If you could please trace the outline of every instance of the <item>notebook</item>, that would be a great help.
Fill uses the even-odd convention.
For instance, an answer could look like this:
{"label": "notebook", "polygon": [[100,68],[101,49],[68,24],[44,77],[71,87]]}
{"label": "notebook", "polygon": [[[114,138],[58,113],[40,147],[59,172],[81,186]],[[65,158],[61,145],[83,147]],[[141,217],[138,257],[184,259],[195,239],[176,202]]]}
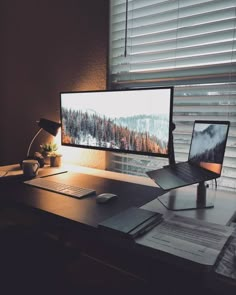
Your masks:
{"label": "notebook", "polygon": [[222,167],[230,123],[229,121],[209,121],[197,120],[194,122],[188,160],[187,162],[183,162],[168,166],[152,171],[148,171],[147,174],[157,184],[164,190],[168,190],[193,184],[217,178],[221,176]]}
{"label": "notebook", "polygon": [[155,226],[162,221],[162,214],[157,212],[153,212],[145,209],[134,207],[130,207],[124,211],[107,219],[100,223],[99,223],[98,227],[107,233],[112,234],[117,237],[124,237],[133,239],[143,234]]}

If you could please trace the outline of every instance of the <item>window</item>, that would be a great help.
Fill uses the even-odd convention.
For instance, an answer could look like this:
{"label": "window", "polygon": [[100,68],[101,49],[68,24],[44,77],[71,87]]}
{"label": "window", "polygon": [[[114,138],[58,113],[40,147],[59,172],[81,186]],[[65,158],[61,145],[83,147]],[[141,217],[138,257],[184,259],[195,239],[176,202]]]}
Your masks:
{"label": "window", "polygon": [[[227,145],[222,176],[218,181],[218,185],[225,188],[235,190],[236,186],[236,5],[235,0],[140,0],[111,0],[110,11],[110,40],[109,83],[111,88],[132,88],[158,86],[175,86],[173,119],[176,126],[174,133],[174,145],[176,161],[183,161],[187,160],[193,121],[199,119],[229,120],[231,124]],[[116,171],[144,175],[146,170],[156,169],[164,164],[162,159],[151,159],[147,157],[139,157],[111,154],[109,164],[109,168]]]}

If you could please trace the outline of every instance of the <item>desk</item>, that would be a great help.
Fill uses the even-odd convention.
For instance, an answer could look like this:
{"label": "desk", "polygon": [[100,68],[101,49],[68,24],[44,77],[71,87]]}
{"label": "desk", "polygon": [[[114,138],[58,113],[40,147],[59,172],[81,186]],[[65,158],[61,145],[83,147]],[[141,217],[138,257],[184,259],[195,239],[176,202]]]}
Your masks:
{"label": "desk", "polygon": [[[40,215],[41,226],[49,227],[59,231],[64,240],[78,246],[78,249],[90,257],[94,257],[98,261],[105,261],[107,265],[122,269],[127,273],[136,278],[140,278],[155,283],[156,279],[156,274],[170,276],[170,272],[179,279],[181,278],[175,274],[182,266],[176,266],[170,263],[166,267],[161,261],[150,258],[145,254],[141,257],[142,253],[133,253],[133,249],[132,245],[125,246],[110,244],[102,239],[97,228],[98,223],[113,215],[118,213],[131,206],[136,206],[160,212],[167,216],[174,214],[161,205],[156,197],[164,192],[159,188],[149,179],[118,174],[110,172],[84,168],[74,168],[72,172],[55,175],[49,177],[55,180],[60,179],[70,184],[78,184],[81,186],[94,188],[98,194],[104,192],[109,192],[116,193],[119,197],[115,200],[109,203],[101,205],[96,203],[94,195],[80,200],[39,189],[27,186],[18,181],[12,185],[9,183],[0,183],[1,201],[8,204],[16,203],[25,207],[32,208],[35,213]],[[236,199],[233,193],[217,191],[215,198],[215,207],[212,209],[205,209],[178,212],[178,214],[227,225],[236,208]],[[202,275],[198,271],[194,275],[194,281],[198,277]],[[187,273],[184,273],[182,280],[186,280]]]}

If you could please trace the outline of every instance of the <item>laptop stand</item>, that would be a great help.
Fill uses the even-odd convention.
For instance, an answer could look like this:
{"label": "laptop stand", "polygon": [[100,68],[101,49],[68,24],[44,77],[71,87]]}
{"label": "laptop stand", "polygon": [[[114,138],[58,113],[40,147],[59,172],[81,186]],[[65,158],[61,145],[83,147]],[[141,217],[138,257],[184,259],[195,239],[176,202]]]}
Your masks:
{"label": "laptop stand", "polygon": [[186,187],[182,187],[177,189],[172,190],[166,193],[159,197],[158,198],[159,201],[168,209],[173,211],[190,210],[208,208],[213,208],[214,206],[215,192],[213,191],[207,191],[208,185],[205,184],[205,182],[200,182],[197,186],[195,185],[190,186]]}

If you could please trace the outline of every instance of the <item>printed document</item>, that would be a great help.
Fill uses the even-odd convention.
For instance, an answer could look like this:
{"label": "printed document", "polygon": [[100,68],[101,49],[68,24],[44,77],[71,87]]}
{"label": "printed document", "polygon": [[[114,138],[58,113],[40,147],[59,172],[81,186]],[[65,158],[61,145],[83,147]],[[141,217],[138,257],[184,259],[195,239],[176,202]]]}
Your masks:
{"label": "printed document", "polygon": [[208,266],[213,266],[217,259],[225,244],[231,235],[233,231],[232,227],[206,222],[192,218],[174,215],[167,219],[166,219],[146,234],[136,239],[136,244],[142,245],[180,257],[198,263]]}

